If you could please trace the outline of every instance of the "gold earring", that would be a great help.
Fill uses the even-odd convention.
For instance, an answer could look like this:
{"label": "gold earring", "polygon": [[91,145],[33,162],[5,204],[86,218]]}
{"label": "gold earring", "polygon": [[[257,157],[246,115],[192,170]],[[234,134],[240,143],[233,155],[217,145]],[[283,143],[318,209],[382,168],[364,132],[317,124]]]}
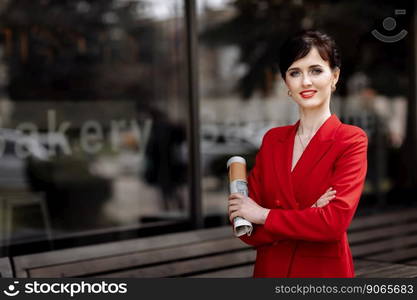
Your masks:
{"label": "gold earring", "polygon": [[291,91],[289,89],[287,94],[289,94],[287,95],[291,97],[292,95]]}

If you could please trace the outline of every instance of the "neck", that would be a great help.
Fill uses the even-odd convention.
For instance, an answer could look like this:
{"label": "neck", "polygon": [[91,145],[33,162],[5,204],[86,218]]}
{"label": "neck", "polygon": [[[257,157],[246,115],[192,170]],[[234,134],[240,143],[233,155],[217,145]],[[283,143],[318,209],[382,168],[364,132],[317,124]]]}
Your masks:
{"label": "neck", "polygon": [[312,136],[331,115],[330,109],[326,109],[324,110],[308,111],[304,110],[300,110],[300,123],[298,129],[299,134],[301,135],[308,136]]}

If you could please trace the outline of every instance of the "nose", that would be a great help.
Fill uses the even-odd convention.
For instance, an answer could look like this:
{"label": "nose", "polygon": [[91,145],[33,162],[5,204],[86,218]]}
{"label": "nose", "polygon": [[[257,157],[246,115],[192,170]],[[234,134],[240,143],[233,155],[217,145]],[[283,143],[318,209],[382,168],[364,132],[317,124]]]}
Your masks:
{"label": "nose", "polygon": [[307,74],[303,75],[303,80],[302,82],[303,86],[310,86],[312,83],[310,78],[309,75],[305,75]]}

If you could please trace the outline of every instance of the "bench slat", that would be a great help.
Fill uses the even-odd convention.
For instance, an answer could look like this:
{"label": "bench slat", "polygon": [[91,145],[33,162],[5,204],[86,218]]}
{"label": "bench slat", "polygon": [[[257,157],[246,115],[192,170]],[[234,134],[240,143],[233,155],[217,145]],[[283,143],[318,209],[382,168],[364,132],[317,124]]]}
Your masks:
{"label": "bench slat", "polygon": [[81,261],[53,266],[32,269],[28,270],[30,277],[72,277],[87,276],[91,274],[96,274],[105,272],[122,270],[128,268],[132,268],[152,264],[160,264],[175,260],[190,258],[224,252],[227,251],[233,251],[248,248],[250,248],[237,239],[233,237],[225,239],[184,245],[135,253],[126,255],[102,258],[85,261]]}
{"label": "bench slat", "polygon": [[58,250],[41,253],[25,255],[13,257],[17,277],[28,277],[27,270],[50,265],[57,265],[80,261],[88,260],[103,257],[109,257],[142,251],[168,247],[172,247],[209,240],[213,240],[225,238],[232,236],[231,226],[227,226],[218,228],[171,234],[164,235],[146,238],[141,238],[124,241],[113,242],[109,243]]}
{"label": "bench slat", "polygon": [[362,277],[367,275],[368,274],[373,273],[377,273],[382,271],[391,266],[393,265],[390,263],[375,262],[374,264],[370,264],[370,265],[364,268],[361,268],[357,270],[355,270],[355,276],[358,277]]}
{"label": "bench slat", "polygon": [[386,239],[387,237],[392,236],[404,235],[408,233],[413,233],[411,232],[417,233],[417,222],[415,223],[407,224],[403,224],[392,226],[387,227],[368,230],[357,232],[355,232],[348,234],[349,241],[351,245],[357,244],[358,243],[362,243],[371,240],[382,239],[382,238]]}
{"label": "bench slat", "polygon": [[194,276],[190,276],[190,277],[197,278],[247,278],[252,277],[254,265],[249,265],[247,266],[242,266],[219,271],[205,273]]}
{"label": "bench slat", "polygon": [[212,270],[218,268],[222,268],[239,265],[240,264],[253,264],[256,257],[255,251],[251,250],[246,250],[240,252],[218,255],[211,257],[202,258],[179,262],[175,263],[171,263],[154,267],[150,267],[121,272],[117,272],[102,276],[97,276],[102,278],[137,277],[143,278],[158,277],[163,277],[182,276],[187,274]]}
{"label": "bench slat", "polygon": [[417,266],[411,266],[396,264],[391,264],[388,266],[384,267],[374,270],[369,270],[365,273],[357,277],[368,278],[412,278],[417,276]]}
{"label": "bench slat", "polygon": [[397,263],[402,261],[409,260],[417,259],[417,247],[412,247],[414,248],[396,249],[396,250],[392,252],[369,256],[366,258],[382,261]]}
{"label": "bench slat", "polygon": [[352,255],[355,257],[362,257],[366,258],[367,256],[376,254],[379,252],[384,252],[391,251],[395,249],[398,249],[413,245],[417,243],[417,235],[411,235],[409,236],[392,238],[381,241],[374,242],[366,244],[353,246],[351,247]]}
{"label": "bench slat", "polygon": [[412,209],[403,210],[387,213],[379,213],[375,215],[355,217],[352,222],[349,228],[349,231],[354,231],[360,229],[360,230],[364,229],[368,227],[375,227],[386,224],[395,223],[397,224],[405,221],[417,219],[417,208],[410,208]]}
{"label": "bench slat", "polygon": [[369,260],[355,259],[354,261],[355,271],[358,272],[362,270],[371,269],[375,268],[376,267],[387,266],[391,264],[384,262],[369,261],[371,260]]}

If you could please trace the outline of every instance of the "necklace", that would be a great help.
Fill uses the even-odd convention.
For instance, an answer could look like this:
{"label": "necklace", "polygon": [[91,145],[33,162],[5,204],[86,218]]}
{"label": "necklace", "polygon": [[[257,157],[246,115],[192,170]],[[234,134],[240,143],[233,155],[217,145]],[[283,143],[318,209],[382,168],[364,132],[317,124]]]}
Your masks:
{"label": "necklace", "polygon": [[301,137],[299,133],[299,131],[297,131],[297,135],[301,144],[302,148],[302,151],[303,153],[306,147],[309,143],[310,141],[317,131],[318,130],[316,130],[313,135],[309,138],[306,144],[303,143]]}
{"label": "necklace", "polygon": [[[312,135],[311,135],[306,144],[304,144],[301,138],[300,134],[300,130],[299,129],[301,128],[298,128],[297,133],[298,137],[302,147],[302,151],[303,153],[305,149],[311,140],[317,132],[321,127],[320,125],[320,127],[316,129]],[[323,121],[322,124],[323,126]]]}
{"label": "necklace", "polygon": [[301,144],[302,148],[302,151],[303,153],[306,147],[307,146],[303,144],[305,143],[303,143],[301,138],[298,132],[297,131],[297,135]]}

